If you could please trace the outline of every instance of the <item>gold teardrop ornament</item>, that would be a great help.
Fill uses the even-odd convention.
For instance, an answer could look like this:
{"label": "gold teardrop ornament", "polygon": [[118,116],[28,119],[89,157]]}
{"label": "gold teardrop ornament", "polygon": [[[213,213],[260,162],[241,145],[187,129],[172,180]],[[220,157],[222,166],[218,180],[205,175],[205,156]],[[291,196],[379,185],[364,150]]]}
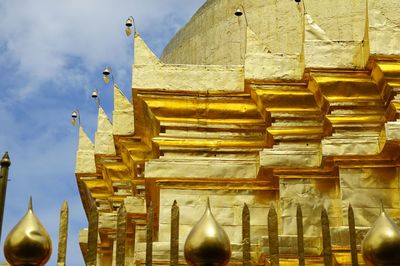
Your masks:
{"label": "gold teardrop ornament", "polygon": [[361,250],[365,263],[370,266],[375,265],[399,265],[400,259],[400,230],[394,222],[386,213],[382,206],[381,211],[379,216],[370,229],[362,242],[361,246],[362,250]]}
{"label": "gold teardrop ornament", "polygon": [[194,266],[222,266],[227,264],[231,256],[231,247],[229,238],[225,231],[218,223],[211,212],[209,201],[207,199],[207,207],[202,217],[194,226],[186,239],[184,247],[184,254],[187,264]]}
{"label": "gold teardrop ornament", "polygon": [[29,208],[25,215],[10,232],[5,240],[4,249],[4,254],[8,262],[13,266],[31,265],[40,266],[45,264],[49,259],[51,254],[52,248],[51,240],[49,234],[33,212],[31,199],[30,201]]}

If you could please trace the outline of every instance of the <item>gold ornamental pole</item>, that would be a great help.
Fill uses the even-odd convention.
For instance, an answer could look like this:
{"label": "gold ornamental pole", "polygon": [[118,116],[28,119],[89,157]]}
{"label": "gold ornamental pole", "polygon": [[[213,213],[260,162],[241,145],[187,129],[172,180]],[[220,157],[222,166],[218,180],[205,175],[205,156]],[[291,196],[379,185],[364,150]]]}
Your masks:
{"label": "gold ornamental pole", "polygon": [[278,219],[276,211],[274,206],[271,202],[271,205],[268,214],[268,236],[269,242],[270,262],[271,266],[279,266],[279,245],[278,224]]}
{"label": "gold ornamental pole", "polygon": [[179,264],[179,219],[180,214],[179,207],[176,200],[175,199],[171,208],[171,226],[170,247],[170,265],[173,266],[178,266]]}
{"label": "gold ornamental pole", "polygon": [[250,212],[248,207],[246,203],[244,203],[244,206],[242,212],[242,233],[243,257],[243,266],[250,266],[251,264],[251,253],[250,223]]}
{"label": "gold ornamental pole", "polygon": [[352,207],[350,203],[348,209],[348,222],[349,228],[350,246],[351,250],[352,266],[357,266],[358,264],[357,250],[356,237],[355,223],[354,212]]}
{"label": "gold ornamental pole", "polygon": [[1,183],[0,192],[0,241],[1,239],[2,228],[3,222],[4,211],[6,196],[7,185],[8,179],[8,175],[9,167],[11,164],[10,158],[9,157],[8,152],[5,152],[5,153],[0,163],[1,167],[0,176]]}
{"label": "gold ornamental pole", "polygon": [[58,249],[57,262],[57,266],[65,266],[66,264],[67,241],[68,239],[68,227],[69,211],[68,202],[64,201],[60,211],[60,215],[59,234]]}
{"label": "gold ornamental pole", "polygon": [[303,220],[302,210],[300,204],[298,204],[297,207],[296,215],[297,233],[297,244],[298,256],[298,260],[299,266],[305,266],[305,260],[304,245]]}
{"label": "gold ornamental pole", "polygon": [[323,243],[323,247],[324,265],[327,266],[332,266],[333,264],[332,257],[332,253],[331,240],[330,231],[329,220],[327,212],[325,208],[323,208],[321,212],[321,223],[322,233]]}

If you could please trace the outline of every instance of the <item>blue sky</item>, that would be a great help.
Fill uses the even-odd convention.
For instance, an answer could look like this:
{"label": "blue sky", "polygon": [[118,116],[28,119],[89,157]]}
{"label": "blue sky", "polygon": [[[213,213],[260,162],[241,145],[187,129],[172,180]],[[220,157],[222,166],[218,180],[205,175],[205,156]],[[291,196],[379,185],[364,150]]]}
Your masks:
{"label": "blue sky", "polygon": [[[98,88],[102,105],[111,118],[112,108],[112,85],[105,85],[102,80],[102,69],[107,65],[112,67],[116,83],[129,98],[131,94],[131,66],[133,62],[133,39],[124,35],[124,21],[130,15],[134,16],[138,31],[153,51],[158,55],[176,31],[184,25],[205,0],[121,0],[117,1],[89,0],[82,1],[74,0],[1,0],[0,8],[0,153],[9,152],[12,163],[10,170],[5,213],[1,243],[1,250],[6,236],[11,229],[26,212],[30,194],[33,198],[33,207],[36,214],[52,236],[53,244],[53,253],[49,265],[55,265],[56,259],[59,216],[59,211],[63,201],[68,200],[70,208],[70,225],[67,264],[75,266],[84,265],[78,245],[78,229],[88,226],[86,220],[78,193],[74,174],[75,158],[78,136],[78,128],[71,125],[70,116],[74,109],[79,108],[83,127],[93,140],[97,119],[97,106],[90,96],[94,88]],[[2,252],[0,262],[5,261]]]}

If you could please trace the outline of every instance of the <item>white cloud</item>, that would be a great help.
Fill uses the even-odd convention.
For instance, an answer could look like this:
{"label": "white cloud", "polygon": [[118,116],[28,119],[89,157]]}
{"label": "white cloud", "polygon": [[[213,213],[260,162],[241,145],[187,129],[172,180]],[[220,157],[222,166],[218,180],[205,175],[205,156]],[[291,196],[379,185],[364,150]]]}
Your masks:
{"label": "white cloud", "polygon": [[[44,81],[63,78],[65,80],[74,76],[77,69],[84,72],[93,73],[94,69],[110,64],[116,69],[128,66],[132,58],[131,41],[124,36],[124,20],[130,15],[134,15],[138,30],[152,37],[154,43],[166,43],[165,28],[178,29],[177,25],[167,25],[160,23],[171,17],[181,20],[186,20],[196,7],[200,6],[201,0],[193,1],[176,0],[172,1],[130,1],[126,0],[122,1],[88,0],[84,1],[74,0],[63,1],[41,0],[34,0],[20,1],[6,0],[1,3],[0,30],[0,43],[4,43],[3,61],[7,59],[17,65],[18,73],[38,85]],[[80,66],[74,66],[78,61]],[[155,47],[160,51],[160,46]],[[30,90],[25,90],[28,94]]]}

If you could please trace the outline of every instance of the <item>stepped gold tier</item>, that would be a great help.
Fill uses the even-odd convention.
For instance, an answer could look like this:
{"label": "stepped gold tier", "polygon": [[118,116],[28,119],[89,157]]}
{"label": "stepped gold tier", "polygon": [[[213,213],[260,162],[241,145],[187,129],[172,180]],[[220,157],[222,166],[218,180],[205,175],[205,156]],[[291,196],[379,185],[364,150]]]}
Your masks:
{"label": "stepped gold tier", "polygon": [[[171,206],[179,206],[178,263],[185,264],[183,246],[191,229],[201,217],[208,198],[215,218],[229,236],[232,252],[229,265],[242,264],[244,244],[242,237],[242,212],[244,204],[249,208],[250,260],[252,265],[269,265],[274,255],[269,236],[270,204],[276,209],[280,265],[299,265],[297,244],[298,232],[296,213],[301,205],[304,237],[304,256],[306,265],[324,265],[325,248],[321,226],[321,211],[325,210],[329,221],[333,265],[351,265],[348,211],[349,203],[353,209],[359,265],[364,265],[360,252],[361,241],[380,213],[381,202],[396,223],[400,217],[399,169],[400,161],[400,20],[396,12],[400,7],[398,0],[351,1],[306,0],[298,4],[294,1],[258,1],[208,0],[169,43],[159,60],[136,31],[134,38],[135,61],[132,73],[132,96],[130,101],[114,83],[114,108],[111,121],[99,106],[98,125],[94,143],[80,127],[76,166],[76,177],[82,202],[89,221],[89,229],[81,230],[80,245],[87,264],[116,265],[122,261],[127,265],[147,264],[149,231],[153,241],[151,259],[153,264],[170,265],[171,235]],[[245,15],[237,18],[233,13],[239,5]]]}

